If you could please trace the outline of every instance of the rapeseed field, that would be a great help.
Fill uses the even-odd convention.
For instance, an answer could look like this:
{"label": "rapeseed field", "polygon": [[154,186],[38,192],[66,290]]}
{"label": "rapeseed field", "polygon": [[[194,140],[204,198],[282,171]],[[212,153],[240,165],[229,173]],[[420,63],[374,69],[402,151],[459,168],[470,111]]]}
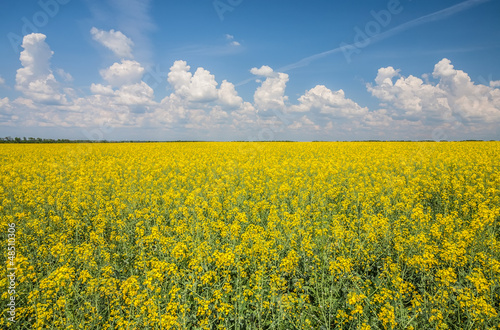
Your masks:
{"label": "rapeseed field", "polygon": [[[0,236],[4,260],[0,278],[2,318],[1,329],[427,329],[500,329],[500,142],[418,142],[211,143],[171,143],[0,145]],[[15,265],[15,319],[9,319],[9,274]],[[9,228],[15,226],[15,259],[9,258]]]}

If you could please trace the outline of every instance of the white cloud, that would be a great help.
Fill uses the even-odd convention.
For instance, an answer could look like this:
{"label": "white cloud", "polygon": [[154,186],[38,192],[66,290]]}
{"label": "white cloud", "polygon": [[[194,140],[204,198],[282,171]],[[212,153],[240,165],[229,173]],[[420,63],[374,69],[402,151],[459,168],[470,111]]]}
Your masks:
{"label": "white cloud", "polygon": [[224,80],[221,84],[220,88],[218,91],[218,98],[221,104],[225,105],[232,108],[235,108],[240,107],[243,101],[242,98],[238,95],[233,84]]}
{"label": "white cloud", "polygon": [[[410,75],[406,77],[400,76],[399,71],[389,67],[380,69],[375,80],[376,84],[367,84],[368,91],[382,101],[381,106],[387,109],[390,116],[395,119],[407,119],[415,121],[426,121],[431,120],[445,122],[453,121],[460,122],[487,122],[500,120],[500,91],[494,88],[495,83],[490,82],[490,86],[475,84],[463,70],[456,70],[448,59],[444,58],[435,65],[432,77],[437,79],[437,83],[425,82],[419,78]],[[393,77],[399,77],[394,84]]]}
{"label": "white cloud", "polygon": [[[144,82],[142,81],[136,84],[122,85],[118,90],[113,90],[111,86],[106,86],[99,84],[91,84],[91,90],[95,95],[103,97],[112,97],[112,103],[123,105],[135,105],[139,104],[144,105],[154,105],[154,92],[152,88]],[[109,102],[110,100],[106,101]]]}
{"label": "white cloud", "polygon": [[109,85],[105,86],[101,84],[96,84],[92,83],[90,89],[93,94],[106,95],[113,95],[114,93],[113,87]]}
{"label": "white cloud", "polygon": [[232,107],[237,107],[242,103],[242,99],[238,96],[233,84],[224,80],[219,90],[217,87],[218,85],[214,76],[209,71],[200,67],[196,69],[194,76],[190,71],[190,66],[184,61],[175,61],[170,70],[168,77],[168,81],[174,89],[174,93],[178,96],[190,102],[197,102],[201,103],[212,102],[220,103],[222,105]]}
{"label": "white cloud", "polygon": [[[140,80],[144,70],[138,62],[127,60],[114,64],[109,68],[101,71],[102,76],[110,84],[90,84],[91,95],[81,96],[73,88],[67,87],[63,89],[65,94],[60,93],[61,86],[56,81],[50,67],[50,59],[52,52],[45,42],[45,36],[41,34],[33,34],[25,37],[23,44],[24,50],[21,54],[21,62],[23,67],[19,69],[16,78],[16,88],[22,91],[25,96],[15,99],[2,109],[1,122],[5,125],[13,122],[27,126],[58,127],[85,127],[98,125],[106,122],[113,126],[134,126],[139,127],[147,116],[158,105],[154,101],[154,93],[152,88]],[[57,74],[70,80],[70,74],[58,69]],[[70,96],[70,100],[66,101],[66,96]],[[113,86],[119,88],[113,91]]]}
{"label": "white cloud", "polygon": [[393,119],[388,115],[387,110],[383,109],[366,113],[363,119],[363,121],[365,125],[377,128],[385,128],[390,127],[391,123],[393,123]]}
{"label": "white cloud", "polygon": [[33,100],[21,97],[20,97],[16,99],[11,102],[16,105],[21,105],[28,108],[33,110],[36,109],[36,106]]}
{"label": "white cloud", "polygon": [[423,116],[437,117],[448,114],[449,115],[451,111],[444,91],[438,87],[425,83],[421,79],[411,75],[406,78],[401,76],[394,84],[392,78],[399,76],[399,70],[395,70],[391,67],[379,69],[376,79],[375,78],[376,85],[367,84],[367,89],[374,96],[383,101],[382,106],[388,105],[394,112],[394,116],[401,116],[415,120],[419,119]]}
{"label": "white cloud", "polygon": [[9,101],[8,97],[4,97],[3,99],[0,99],[0,108],[1,108],[5,106],[9,103]]}
{"label": "white cloud", "polygon": [[439,79],[438,87],[446,92],[448,102],[454,114],[460,116],[462,120],[479,121],[496,121],[500,120],[500,91],[489,86],[474,83],[471,79],[468,74],[461,70],[456,70],[449,59],[444,58],[434,67],[433,77]]}
{"label": "white cloud", "polygon": [[108,68],[100,71],[101,76],[109,83],[114,86],[120,86],[133,84],[138,83],[141,79],[143,75],[145,70],[138,62],[131,60],[122,60],[121,63],[115,63]]}
{"label": "white cloud", "polygon": [[190,67],[185,61],[176,61],[170,69],[168,76],[168,81],[174,89],[176,94],[192,102],[205,102],[214,101],[217,97],[217,83],[213,75],[208,71],[200,67],[196,70],[193,76],[190,71],[189,73]]}
{"label": "white cloud", "polygon": [[264,65],[260,67],[262,68],[257,68],[255,67],[250,70],[250,71],[253,75],[267,77],[272,77],[276,75],[271,67]]}
{"label": "white cloud", "polygon": [[187,96],[189,93],[189,86],[192,76],[193,75],[189,72],[190,68],[186,61],[179,60],[174,62],[172,66],[168,75],[168,81],[178,95]]}
{"label": "white cloud", "polygon": [[72,82],[74,80],[72,76],[68,73],[63,70],[64,69],[59,68],[55,70],[57,71],[56,72],[64,81],[68,82]]}
{"label": "white cloud", "polygon": [[267,77],[256,90],[254,94],[254,103],[257,108],[262,111],[284,109],[285,107],[285,103],[288,99],[288,97],[284,95],[287,83],[289,78],[287,74],[279,72],[280,73],[274,73],[273,69],[268,66],[263,66],[259,69],[255,68],[250,69],[252,74]]}
{"label": "white cloud", "polygon": [[166,97],[162,100],[160,104],[157,108],[151,119],[160,123],[164,123],[171,124],[180,119],[184,119],[188,110],[188,104],[180,97],[174,93]]}
{"label": "white cloud", "polygon": [[16,79],[16,89],[20,91],[27,96],[37,102],[55,104],[62,104],[66,103],[65,96],[59,92],[59,85],[54,76],[50,67],[50,59],[53,53],[48,45],[45,41],[46,37],[45,34],[35,33],[24,36],[22,46],[25,49],[21,52],[20,57],[22,68],[17,70]]}
{"label": "white cloud", "polygon": [[[25,38],[21,59],[22,65],[16,77],[17,87],[25,95],[14,100],[0,99],[0,122],[5,125],[68,127],[94,127],[104,122],[114,127],[124,127],[172,129],[185,134],[183,138],[219,138],[223,135],[231,139],[257,140],[262,139],[337,139],[392,138],[409,139],[416,138],[431,139],[435,127],[444,127],[456,137],[465,134],[477,134],[483,130],[490,132],[497,130],[500,114],[500,83],[493,81],[484,85],[474,83],[465,72],[455,69],[449,60],[445,59],[436,64],[433,73],[423,80],[412,75],[402,76],[400,70],[392,67],[380,68],[372,84],[367,84],[367,90],[380,101],[380,109],[370,110],[349,99],[343,89],[334,91],[323,85],[317,85],[305,91],[292,105],[285,94],[289,76],[266,65],[249,70],[256,76],[263,77],[253,96],[253,102],[245,102],[238,94],[234,85],[226,80],[219,84],[212,72],[200,67],[193,69],[184,61],[175,61],[171,67],[167,78],[173,92],[160,102],[155,102],[153,89],[143,79],[144,67],[137,61],[124,59],[99,72],[105,82],[90,84],[91,95],[79,96],[80,91],[66,86],[63,93],[50,68],[51,50],[45,42],[45,36],[33,34]],[[57,74],[62,77],[70,74],[58,69]]]}
{"label": "white cloud", "polygon": [[230,112],[232,119],[232,124],[229,126],[232,128],[244,128],[253,127],[257,121],[258,115],[256,110],[254,106],[249,102],[243,102],[238,110]]}
{"label": "white cloud", "polygon": [[0,76],[0,86],[5,84],[5,80]]}
{"label": "white cloud", "polygon": [[132,52],[132,48],[134,44],[131,39],[130,39],[121,32],[112,29],[109,31],[100,30],[93,26],[90,32],[91,32],[92,38],[104,46],[109,49],[117,56],[121,58],[133,58]]}
{"label": "white cloud", "polygon": [[117,97],[117,104],[130,105],[153,105],[154,92],[152,88],[144,82],[140,81],[142,82],[131,85],[127,85],[123,86],[118,90],[114,93]]}
{"label": "white cloud", "polygon": [[380,68],[378,71],[377,77],[375,78],[375,82],[379,85],[388,85],[392,86],[393,85],[392,78],[399,76],[400,69],[396,70],[391,66],[388,67],[384,68]]}
{"label": "white cloud", "polygon": [[490,81],[490,87],[500,87],[500,80],[496,80],[498,81]]}
{"label": "white cloud", "polygon": [[298,99],[299,103],[300,104],[289,107],[289,112],[310,112],[315,110],[322,114],[326,114],[338,118],[349,118],[362,115],[368,112],[368,109],[360,106],[355,102],[345,97],[345,93],[342,89],[334,92],[323,85],[318,85],[308,91]]}
{"label": "white cloud", "polygon": [[295,121],[290,125],[287,127],[290,129],[297,130],[306,128],[316,130],[321,130],[320,126],[310,119],[305,115],[304,116],[300,118],[301,119]]}
{"label": "white cloud", "polygon": [[116,22],[116,27],[134,41],[134,58],[139,59],[150,65],[154,56],[152,43],[150,37],[151,32],[156,31],[156,27],[154,20],[151,16],[152,0],[111,0],[105,2],[103,7],[111,6],[114,10],[109,10],[103,9],[111,16],[102,24],[109,24],[109,21]]}
{"label": "white cloud", "polygon": [[176,122],[182,127],[193,129],[207,130],[225,127],[229,129],[237,129],[246,128],[256,122],[255,117],[255,109],[250,103],[244,102],[235,89],[234,85],[224,79],[219,88],[214,76],[209,71],[198,67],[193,75],[190,71],[191,67],[184,61],[176,61],[172,66],[168,75],[168,80],[174,91],[163,99],[151,117],[164,124],[171,125]]}
{"label": "white cloud", "polygon": [[229,44],[230,45],[236,47],[241,45],[238,41],[234,40],[234,36],[229,34],[225,34],[226,40],[230,41]]}
{"label": "white cloud", "polygon": [[218,96],[217,89],[217,83],[214,76],[208,71],[200,67],[195,72],[191,80],[189,87],[189,100],[196,102],[207,102],[216,100]]}

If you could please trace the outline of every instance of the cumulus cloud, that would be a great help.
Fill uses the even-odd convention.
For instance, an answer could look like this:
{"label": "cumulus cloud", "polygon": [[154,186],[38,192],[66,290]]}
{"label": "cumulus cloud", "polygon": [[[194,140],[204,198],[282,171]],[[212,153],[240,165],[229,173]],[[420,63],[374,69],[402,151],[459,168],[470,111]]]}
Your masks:
{"label": "cumulus cloud", "polygon": [[105,86],[101,84],[96,84],[92,83],[90,89],[93,94],[104,95],[113,95],[114,93],[113,87],[109,85]]}
{"label": "cumulus cloud", "polygon": [[[171,67],[167,79],[172,92],[160,102],[155,101],[153,88],[142,79],[146,70],[136,60],[124,59],[99,72],[104,82],[90,84],[90,95],[78,96],[76,91],[67,86],[63,89],[53,76],[50,64],[52,53],[42,34],[33,34],[25,37],[21,59],[22,67],[17,71],[16,88],[24,94],[16,99],[0,98],[0,121],[4,126],[17,124],[62,127],[87,127],[104,122],[111,126],[171,129],[180,132],[196,132],[198,138],[217,138],[226,133],[229,139],[255,140],[306,137],[310,139],[418,138],[431,139],[434,127],[447,127],[455,130],[455,137],[464,134],[474,134],[482,129],[497,130],[500,116],[500,82],[494,81],[477,84],[464,71],[456,69],[446,58],[435,65],[433,72],[422,79],[411,75],[403,76],[400,70],[390,66],[379,69],[373,82],[366,85],[368,92],[380,101],[380,108],[369,110],[346,96],[344,90],[332,90],[324,85],[313,85],[293,102],[289,102],[286,92],[289,76],[266,65],[252,68],[250,72],[261,79],[253,95],[253,102],[245,102],[231,82],[224,80],[219,84],[211,72],[201,67],[191,68],[186,61],[175,61]],[[71,74],[57,68],[57,76],[71,81]],[[455,125],[449,118],[458,118],[460,125]],[[196,138],[186,133],[185,138]]]}
{"label": "cumulus cloud", "polygon": [[316,111],[322,114],[326,114],[336,118],[349,118],[367,113],[368,109],[360,106],[355,102],[345,97],[345,93],[342,89],[334,92],[323,85],[318,85],[307,91],[298,100],[300,104],[289,107],[289,112],[307,112]]}
{"label": "cumulus cloud", "polygon": [[307,128],[315,130],[321,130],[320,126],[310,119],[305,115],[300,118],[300,119],[295,121],[290,125],[287,127],[290,129],[295,130]]}
{"label": "cumulus cloud", "polygon": [[381,68],[375,80],[378,83],[374,86],[368,83],[367,89],[374,96],[383,101],[382,106],[389,105],[395,111],[393,115],[411,119],[419,119],[423,116],[428,116],[437,117],[445,115],[449,115],[451,110],[449,106],[445,91],[436,86],[424,83],[422,79],[416,77],[411,75],[406,78],[401,76],[394,84],[391,77],[385,76],[389,68]]}
{"label": "cumulus cloud", "polygon": [[66,102],[65,96],[59,92],[59,85],[52,72],[50,65],[50,59],[53,53],[48,45],[45,41],[46,37],[45,34],[35,33],[24,36],[22,46],[25,49],[20,53],[21,68],[17,70],[16,79],[16,89],[20,91],[28,97],[37,102],[55,104],[62,104]]}
{"label": "cumulus cloud", "polygon": [[397,76],[399,76],[400,69],[396,70],[391,66],[384,68],[380,68],[378,71],[377,77],[375,78],[375,82],[379,85],[393,85],[392,79]]}
{"label": "cumulus cloud", "polygon": [[218,84],[215,80],[215,76],[208,71],[200,67],[195,72],[191,79],[189,87],[189,100],[196,102],[207,102],[216,100],[218,96],[217,89]]}
{"label": "cumulus cloud", "polygon": [[217,83],[214,76],[208,71],[200,67],[196,70],[194,76],[190,71],[190,66],[184,61],[175,61],[173,66],[170,69],[168,76],[168,81],[174,89],[176,94],[192,102],[205,102],[214,101],[217,97]]}
{"label": "cumulus cloud", "polygon": [[[381,106],[387,109],[392,117],[396,119],[423,120],[434,120],[449,121],[451,117],[461,121],[488,121],[500,119],[500,92],[491,85],[495,82],[490,82],[490,86],[475,84],[463,70],[456,70],[449,59],[444,58],[435,65],[432,77],[437,79],[437,83],[425,82],[420,78],[410,75],[406,77],[400,75],[400,71],[390,67],[379,69],[377,76],[374,84],[367,84],[367,90],[381,101]],[[400,77],[394,82],[394,77]]]}
{"label": "cumulus cloud", "polygon": [[97,27],[92,27],[91,31],[92,38],[113,52],[117,56],[121,58],[133,58],[132,53],[132,48],[134,44],[131,39],[130,39],[120,31],[116,31],[112,29],[110,31],[106,31],[95,28]]}
{"label": "cumulus cloud", "polygon": [[142,80],[141,82],[122,86],[118,89],[114,90],[110,85],[105,86],[100,84],[91,84],[91,92],[95,95],[99,96],[100,98],[107,97],[106,102],[121,105],[154,105],[154,92],[152,88],[144,82]]}
{"label": "cumulus cloud", "polygon": [[393,123],[394,120],[389,116],[387,110],[385,109],[380,109],[376,111],[372,111],[365,113],[365,114],[363,118],[363,123],[368,126],[371,127],[380,128],[384,129],[390,127],[391,123]]}
{"label": "cumulus cloud", "polygon": [[155,111],[151,116],[152,120],[168,125],[175,123],[186,128],[202,130],[210,134],[210,129],[223,128],[237,130],[248,127],[256,122],[255,109],[252,104],[244,101],[238,94],[233,84],[224,79],[219,87],[214,75],[204,68],[197,68],[193,74],[189,65],[184,61],[175,61],[168,75],[168,81],[174,91],[163,99]]}
{"label": "cumulus cloud", "polygon": [[131,60],[123,60],[119,63],[114,63],[113,65],[106,69],[101,70],[100,73],[104,80],[114,86],[120,86],[133,84],[138,83],[141,79],[145,71],[141,64],[135,61]]}
{"label": "cumulus cloud", "polygon": [[270,67],[266,65],[264,65],[259,68],[253,67],[250,71],[253,75],[267,77],[271,77],[275,76],[274,70]]}
{"label": "cumulus cloud", "polygon": [[123,86],[114,93],[117,97],[116,104],[127,105],[154,105],[153,99],[154,97],[154,92],[152,88],[144,82],[142,81],[139,83],[128,85]]}
{"label": "cumulus cloud", "polygon": [[225,80],[221,83],[220,89],[218,91],[218,98],[221,104],[232,108],[235,108],[240,107],[243,101],[241,97],[238,94],[233,84]]}
{"label": "cumulus cloud", "polygon": [[233,84],[224,80],[219,89],[214,75],[207,70],[201,67],[197,68],[193,75],[190,71],[191,67],[184,61],[179,60],[174,62],[168,75],[168,81],[173,88],[175,95],[187,101],[202,103],[213,102],[230,107],[237,107],[241,105],[242,99],[238,95]]}
{"label": "cumulus cloud", "polygon": [[5,80],[0,76],[0,86],[5,84]]}
{"label": "cumulus cloud", "polygon": [[280,72],[276,73],[268,66],[262,66],[260,69],[253,68],[249,71],[255,75],[267,77],[256,90],[254,94],[254,103],[257,108],[262,111],[273,110],[285,110],[285,103],[288,99],[288,97],[284,95],[287,83],[289,78],[288,74],[282,73]]}
{"label": "cumulus cloud", "polygon": [[174,89],[177,94],[183,95],[187,95],[189,91],[189,86],[191,79],[192,75],[190,71],[190,67],[186,61],[178,60],[172,65],[168,74],[168,81]]}
{"label": "cumulus cloud", "polygon": [[477,121],[496,121],[500,119],[500,91],[492,87],[480,84],[475,84],[471,79],[468,74],[461,70],[456,70],[449,59],[444,58],[440,62],[436,64],[433,73],[433,77],[440,80],[436,87],[445,91],[447,97],[448,103],[452,109],[453,113],[459,116],[464,120]]}
{"label": "cumulus cloud", "polygon": [[[411,75],[406,78],[399,75],[399,70],[395,70],[391,67],[379,69],[377,76],[375,79],[376,85],[367,84],[368,91],[377,98],[382,101],[381,106],[387,106],[393,110],[395,116],[418,119],[425,114],[429,114],[439,115],[450,110],[447,101],[445,92],[438,87],[426,83],[421,79]],[[400,77],[394,84],[393,77]]]}

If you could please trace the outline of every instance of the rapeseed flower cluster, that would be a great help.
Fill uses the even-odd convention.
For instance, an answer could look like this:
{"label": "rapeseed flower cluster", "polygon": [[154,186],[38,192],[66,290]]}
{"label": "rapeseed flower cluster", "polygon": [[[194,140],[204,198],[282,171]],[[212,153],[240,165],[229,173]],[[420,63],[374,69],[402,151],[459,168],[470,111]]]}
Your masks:
{"label": "rapeseed flower cluster", "polygon": [[0,241],[6,248],[9,223],[16,223],[16,324],[7,320],[7,261],[0,270],[2,316],[0,328],[133,329],[247,329],[256,328],[279,329],[498,329],[500,316],[500,142],[405,143],[401,142],[301,143],[210,143],[0,145]]}

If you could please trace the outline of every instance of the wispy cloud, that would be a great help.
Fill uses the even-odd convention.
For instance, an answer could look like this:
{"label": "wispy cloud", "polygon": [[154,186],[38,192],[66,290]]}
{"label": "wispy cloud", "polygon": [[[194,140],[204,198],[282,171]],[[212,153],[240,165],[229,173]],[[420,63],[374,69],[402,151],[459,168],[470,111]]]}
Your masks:
{"label": "wispy cloud", "polygon": [[[148,65],[153,63],[153,49],[149,34],[156,29],[156,25],[150,15],[151,0],[110,0],[103,2],[98,2],[92,1],[89,5],[96,21],[94,25],[103,26],[108,25],[112,28],[121,31],[132,40],[135,46],[134,50],[135,58]],[[107,7],[105,10],[103,7]]]}
{"label": "wispy cloud", "polygon": [[394,58],[416,56],[436,55],[449,54],[459,53],[478,52],[482,52],[494,49],[499,49],[500,46],[482,46],[460,47],[455,48],[427,49],[401,49],[393,52],[381,51],[371,53],[372,58]]}
{"label": "wispy cloud", "polygon": [[236,41],[234,36],[226,33],[225,37],[226,43],[222,44],[209,45],[205,44],[190,45],[170,51],[174,54],[178,56],[193,55],[218,56],[223,56],[232,55],[238,53],[242,51],[242,47],[240,42]]}
{"label": "wispy cloud", "polygon": [[112,29],[109,31],[100,30],[93,26],[90,31],[93,39],[100,43],[104,46],[112,51],[116,56],[123,58],[133,58],[132,51],[134,44],[131,39],[130,39],[121,32]]}
{"label": "wispy cloud", "polygon": [[[393,36],[407,30],[423,24],[444,19],[463,11],[491,0],[468,0],[444,9],[418,18],[402,24],[396,27],[371,37],[366,40],[369,44],[372,44]],[[355,43],[342,46],[304,58],[294,63],[279,68],[278,71],[284,72],[301,67],[307,66],[312,62],[321,58],[337,53],[342,52],[347,46],[356,47]],[[247,80],[251,81],[252,79]]]}

